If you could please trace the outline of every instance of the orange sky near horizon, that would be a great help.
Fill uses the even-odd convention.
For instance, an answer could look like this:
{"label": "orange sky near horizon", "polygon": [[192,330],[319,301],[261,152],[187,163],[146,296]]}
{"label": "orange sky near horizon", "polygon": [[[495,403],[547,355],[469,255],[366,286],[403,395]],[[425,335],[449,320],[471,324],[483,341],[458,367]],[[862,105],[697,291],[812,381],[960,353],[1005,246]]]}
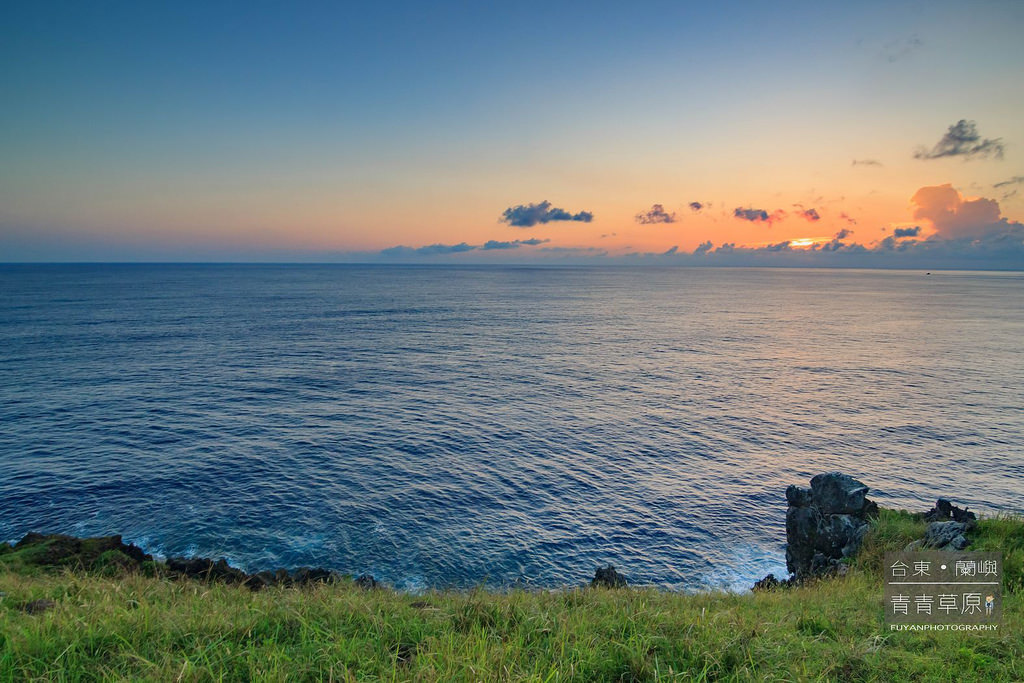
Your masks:
{"label": "orange sky near horizon", "polygon": [[[826,7],[810,2],[752,4],[737,13],[683,3],[473,9],[442,2],[426,13],[419,6],[323,8],[307,17],[265,8],[238,15],[230,4],[214,2],[204,9],[139,7],[103,12],[87,6],[18,6],[0,29],[0,61],[9,104],[0,114],[0,260],[99,258],[155,258],[187,251],[187,257],[276,259],[275,254],[371,255],[393,247],[532,242],[486,256],[516,260],[553,250],[601,250],[613,255],[691,251],[707,242],[755,248],[802,240],[823,244],[843,232],[847,243],[877,244],[898,228],[921,227],[920,239],[936,232],[929,217],[916,217],[912,198],[922,188],[950,184],[967,199],[994,199],[1012,231],[1024,217],[1024,131],[1021,127],[1024,5],[992,3],[971,7],[938,0],[925,12],[909,1],[854,7]],[[519,228],[499,221],[505,210],[545,202],[568,213],[593,213],[591,222],[559,220]],[[674,222],[640,223],[634,218],[660,204]],[[738,219],[736,209],[774,216],[770,222]],[[219,22],[241,22],[230,36],[214,30]]]}

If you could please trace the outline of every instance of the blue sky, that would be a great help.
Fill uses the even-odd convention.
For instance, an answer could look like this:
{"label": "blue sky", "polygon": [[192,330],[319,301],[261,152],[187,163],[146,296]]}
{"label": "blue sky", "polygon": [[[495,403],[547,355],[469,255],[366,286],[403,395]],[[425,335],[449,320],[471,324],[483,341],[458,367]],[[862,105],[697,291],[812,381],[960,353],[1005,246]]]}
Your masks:
{"label": "blue sky", "polygon": [[[904,255],[906,263],[966,264],[1024,268],[1020,233],[1024,87],[1022,83],[1024,4],[1016,2],[725,3],[560,3],[469,4],[227,3],[25,3],[9,3],[0,32],[0,82],[7,104],[0,112],[0,260],[374,260],[405,255],[457,261],[649,260],[674,248],[673,261],[750,258],[833,263],[820,249],[842,235],[846,263]],[[999,236],[1001,248],[933,243],[949,238],[912,199],[921,189],[947,185],[960,192],[961,204],[988,198],[1000,206],[985,240]],[[525,228],[500,220],[506,210],[545,202],[571,213],[593,213],[593,221],[555,221]],[[972,153],[969,144],[950,156],[925,157],[962,120],[997,153]],[[779,219],[756,223],[737,217],[736,209],[765,211]],[[902,250],[884,248],[886,239],[919,223],[919,234],[899,239]],[[639,221],[658,204],[669,222]],[[481,248],[450,251],[423,248],[464,244]],[[484,244],[518,242],[516,248],[484,250]],[[801,218],[812,207],[820,219],[812,224]]]}

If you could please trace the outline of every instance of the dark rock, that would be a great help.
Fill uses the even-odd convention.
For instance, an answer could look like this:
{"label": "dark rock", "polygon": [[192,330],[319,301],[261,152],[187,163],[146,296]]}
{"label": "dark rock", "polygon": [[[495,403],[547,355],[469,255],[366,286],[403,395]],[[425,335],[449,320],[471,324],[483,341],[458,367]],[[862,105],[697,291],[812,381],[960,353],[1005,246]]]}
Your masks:
{"label": "dark rock", "polygon": [[[133,544],[124,544],[120,535],[104,537],[78,538],[61,534],[53,534],[47,535],[31,532],[23,537],[14,547],[15,551],[38,547],[38,552],[34,551],[26,555],[26,562],[37,566],[48,567],[67,567],[81,569],[92,569],[103,568],[112,564],[124,569],[131,570],[138,569],[145,561],[152,561],[152,557]],[[97,563],[104,555],[108,561]],[[106,565],[101,568],[98,564]]]}
{"label": "dark rock", "polygon": [[318,583],[333,583],[336,579],[336,575],[331,571],[321,568],[314,568],[302,567],[293,572],[291,578],[292,582],[296,585],[303,586]]}
{"label": "dark rock", "polygon": [[867,486],[846,474],[833,472],[817,475],[811,479],[811,489],[794,486],[787,487],[786,495],[789,505],[786,518],[787,544],[786,556],[787,567],[796,582],[813,577],[845,572],[843,560],[855,555],[860,547],[868,527],[868,520],[878,514],[876,504],[866,498]]}
{"label": "dark rock", "polygon": [[929,548],[943,550],[962,550],[969,544],[965,534],[968,526],[965,522],[947,521],[945,522],[933,522],[928,525],[925,535],[924,546]]}
{"label": "dark rock", "polygon": [[39,614],[54,608],[56,604],[53,600],[45,599],[36,599],[25,604],[22,609],[28,614]]}
{"label": "dark rock", "polygon": [[752,591],[770,591],[790,586],[788,580],[783,580],[781,581],[774,576],[775,575],[771,573],[759,580],[752,586]]}
{"label": "dark rock", "polygon": [[252,590],[255,591],[281,584],[275,572],[267,571],[262,571],[251,575],[245,582],[245,585]]}
{"label": "dark rock", "polygon": [[370,590],[379,588],[380,586],[379,582],[371,575],[367,574],[362,574],[354,580],[355,585],[363,589]]}
{"label": "dark rock", "polygon": [[246,584],[251,577],[244,572],[229,565],[225,559],[221,559],[214,561],[208,558],[177,558],[173,557],[166,560],[166,567],[171,577],[180,577],[208,581],[216,581],[231,584]]}
{"label": "dark rock", "polygon": [[591,582],[591,587],[621,588],[627,585],[626,579],[610,564],[605,567],[600,567],[596,570],[595,575]]}
{"label": "dark rock", "polygon": [[[327,569],[304,567],[291,572],[281,569],[250,574],[229,565],[225,559],[170,557],[163,563],[155,563],[153,557],[133,544],[124,544],[121,535],[103,537],[81,538],[60,534],[43,534],[32,532],[27,534],[13,547],[3,544],[7,552],[28,551],[23,553],[26,564],[50,568],[62,568],[67,567],[107,573],[142,570],[151,574],[163,572],[171,578],[182,578],[242,585],[257,590],[272,586],[305,586],[318,583],[329,583],[337,580],[339,575]],[[371,577],[360,577],[361,581],[371,587],[377,587],[377,582]]]}
{"label": "dark rock", "polygon": [[788,504],[792,506],[802,507],[808,505],[811,500],[812,491],[808,488],[801,487],[794,485],[789,485],[786,490],[786,496]]}
{"label": "dark rock", "polygon": [[811,480],[811,500],[823,514],[861,514],[865,504],[865,497],[868,490],[867,486],[847,475],[837,472],[816,475]]}
{"label": "dark rock", "polygon": [[954,505],[948,499],[940,498],[932,509],[925,513],[925,520],[930,522],[953,521],[968,524],[973,524],[976,520],[976,515],[965,508],[962,509]]}

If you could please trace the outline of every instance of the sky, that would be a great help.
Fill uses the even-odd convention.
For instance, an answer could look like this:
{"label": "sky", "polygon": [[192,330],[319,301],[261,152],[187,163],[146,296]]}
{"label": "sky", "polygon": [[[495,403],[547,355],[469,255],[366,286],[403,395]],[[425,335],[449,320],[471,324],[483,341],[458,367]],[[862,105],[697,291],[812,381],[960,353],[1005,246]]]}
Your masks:
{"label": "sky", "polygon": [[1015,0],[840,2],[601,2],[429,3],[261,2],[143,3],[7,2],[0,28],[0,261],[284,261],[456,263],[603,263],[1024,269],[1024,3]]}

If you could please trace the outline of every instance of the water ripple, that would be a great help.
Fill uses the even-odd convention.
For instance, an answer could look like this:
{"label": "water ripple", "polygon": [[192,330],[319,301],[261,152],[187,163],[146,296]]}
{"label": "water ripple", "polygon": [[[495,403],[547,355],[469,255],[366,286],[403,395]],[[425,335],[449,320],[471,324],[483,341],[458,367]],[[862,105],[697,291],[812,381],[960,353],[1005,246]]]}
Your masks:
{"label": "water ripple", "polygon": [[765,573],[784,569],[784,487],[821,471],[840,468],[868,482],[884,504],[924,510],[941,493],[981,511],[1022,510],[1024,463],[1024,312],[1019,305],[1024,278],[1017,274],[827,271],[185,266],[3,266],[0,277],[0,539],[15,539],[29,530],[90,534],[120,533],[157,553],[223,556],[249,570],[308,564],[373,575],[400,587],[577,584],[610,561],[634,581],[682,590],[748,585]]}

